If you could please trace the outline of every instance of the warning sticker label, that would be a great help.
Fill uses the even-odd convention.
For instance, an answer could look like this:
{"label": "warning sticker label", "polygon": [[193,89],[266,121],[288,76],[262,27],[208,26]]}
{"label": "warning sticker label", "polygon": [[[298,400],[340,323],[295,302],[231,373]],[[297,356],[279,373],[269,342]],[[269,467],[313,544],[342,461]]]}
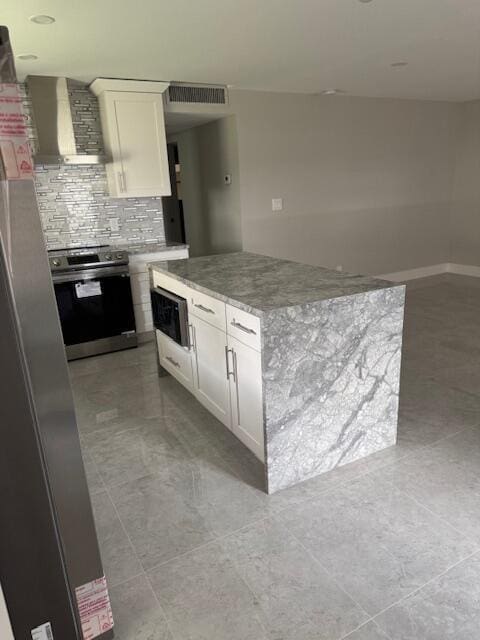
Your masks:
{"label": "warning sticker label", "polygon": [[105,632],[113,628],[113,617],[109,597],[106,579],[104,575],[103,577],[76,588],[76,595],[84,640],[91,640]]}
{"label": "warning sticker label", "polygon": [[51,626],[50,621],[46,623],[41,625],[31,630],[32,640],[53,640],[53,635]]}
{"label": "warning sticker label", "polygon": [[27,137],[26,116],[23,109],[22,99],[18,85],[10,83],[0,83],[0,150],[7,179],[31,179],[33,175],[33,166],[30,149]]}

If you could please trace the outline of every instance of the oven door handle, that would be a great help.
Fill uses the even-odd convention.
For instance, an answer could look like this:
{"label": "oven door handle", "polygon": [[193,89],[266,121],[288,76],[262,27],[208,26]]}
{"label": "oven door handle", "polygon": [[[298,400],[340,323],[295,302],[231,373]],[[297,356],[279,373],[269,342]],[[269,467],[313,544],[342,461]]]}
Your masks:
{"label": "oven door handle", "polygon": [[108,277],[113,277],[117,276],[126,277],[130,277],[129,271],[123,266],[117,266],[119,267],[111,266],[113,267],[108,267],[96,269],[90,269],[82,271],[77,271],[59,274],[57,273],[52,274],[52,279],[54,284],[63,283],[85,281],[102,279]]}

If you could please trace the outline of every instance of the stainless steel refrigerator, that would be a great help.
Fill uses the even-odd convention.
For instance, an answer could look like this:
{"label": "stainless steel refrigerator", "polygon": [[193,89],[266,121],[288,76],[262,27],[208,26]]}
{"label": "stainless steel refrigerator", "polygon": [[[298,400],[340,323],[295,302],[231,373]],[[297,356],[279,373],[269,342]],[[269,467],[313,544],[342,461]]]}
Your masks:
{"label": "stainless steel refrigerator", "polygon": [[82,458],[64,347],[35,193],[33,174],[17,87],[14,64],[7,27],[0,27],[0,434],[0,580],[15,638],[34,640],[69,640],[113,637],[112,619]]}

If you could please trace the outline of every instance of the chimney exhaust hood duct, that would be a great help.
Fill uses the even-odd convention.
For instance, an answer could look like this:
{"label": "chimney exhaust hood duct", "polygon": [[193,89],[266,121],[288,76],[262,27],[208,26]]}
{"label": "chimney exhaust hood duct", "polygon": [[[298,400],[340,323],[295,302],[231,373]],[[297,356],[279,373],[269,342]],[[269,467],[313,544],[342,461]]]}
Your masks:
{"label": "chimney exhaust hood duct", "polygon": [[34,159],[36,164],[101,164],[105,162],[105,157],[100,155],[84,154],[77,153],[67,81],[65,77],[35,76],[28,76],[26,79],[32,104],[33,115],[37,136],[37,147]]}

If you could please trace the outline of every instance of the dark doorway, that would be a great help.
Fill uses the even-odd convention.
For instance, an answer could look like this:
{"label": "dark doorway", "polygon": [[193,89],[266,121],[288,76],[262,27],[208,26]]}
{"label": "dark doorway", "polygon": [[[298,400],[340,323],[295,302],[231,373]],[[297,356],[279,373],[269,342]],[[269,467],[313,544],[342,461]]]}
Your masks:
{"label": "dark doorway", "polygon": [[167,148],[171,188],[171,196],[162,197],[164,223],[166,242],[172,242],[185,243],[186,241],[184,218],[183,207],[179,192],[179,182],[180,166],[178,152],[178,148],[176,143],[168,143]]}

